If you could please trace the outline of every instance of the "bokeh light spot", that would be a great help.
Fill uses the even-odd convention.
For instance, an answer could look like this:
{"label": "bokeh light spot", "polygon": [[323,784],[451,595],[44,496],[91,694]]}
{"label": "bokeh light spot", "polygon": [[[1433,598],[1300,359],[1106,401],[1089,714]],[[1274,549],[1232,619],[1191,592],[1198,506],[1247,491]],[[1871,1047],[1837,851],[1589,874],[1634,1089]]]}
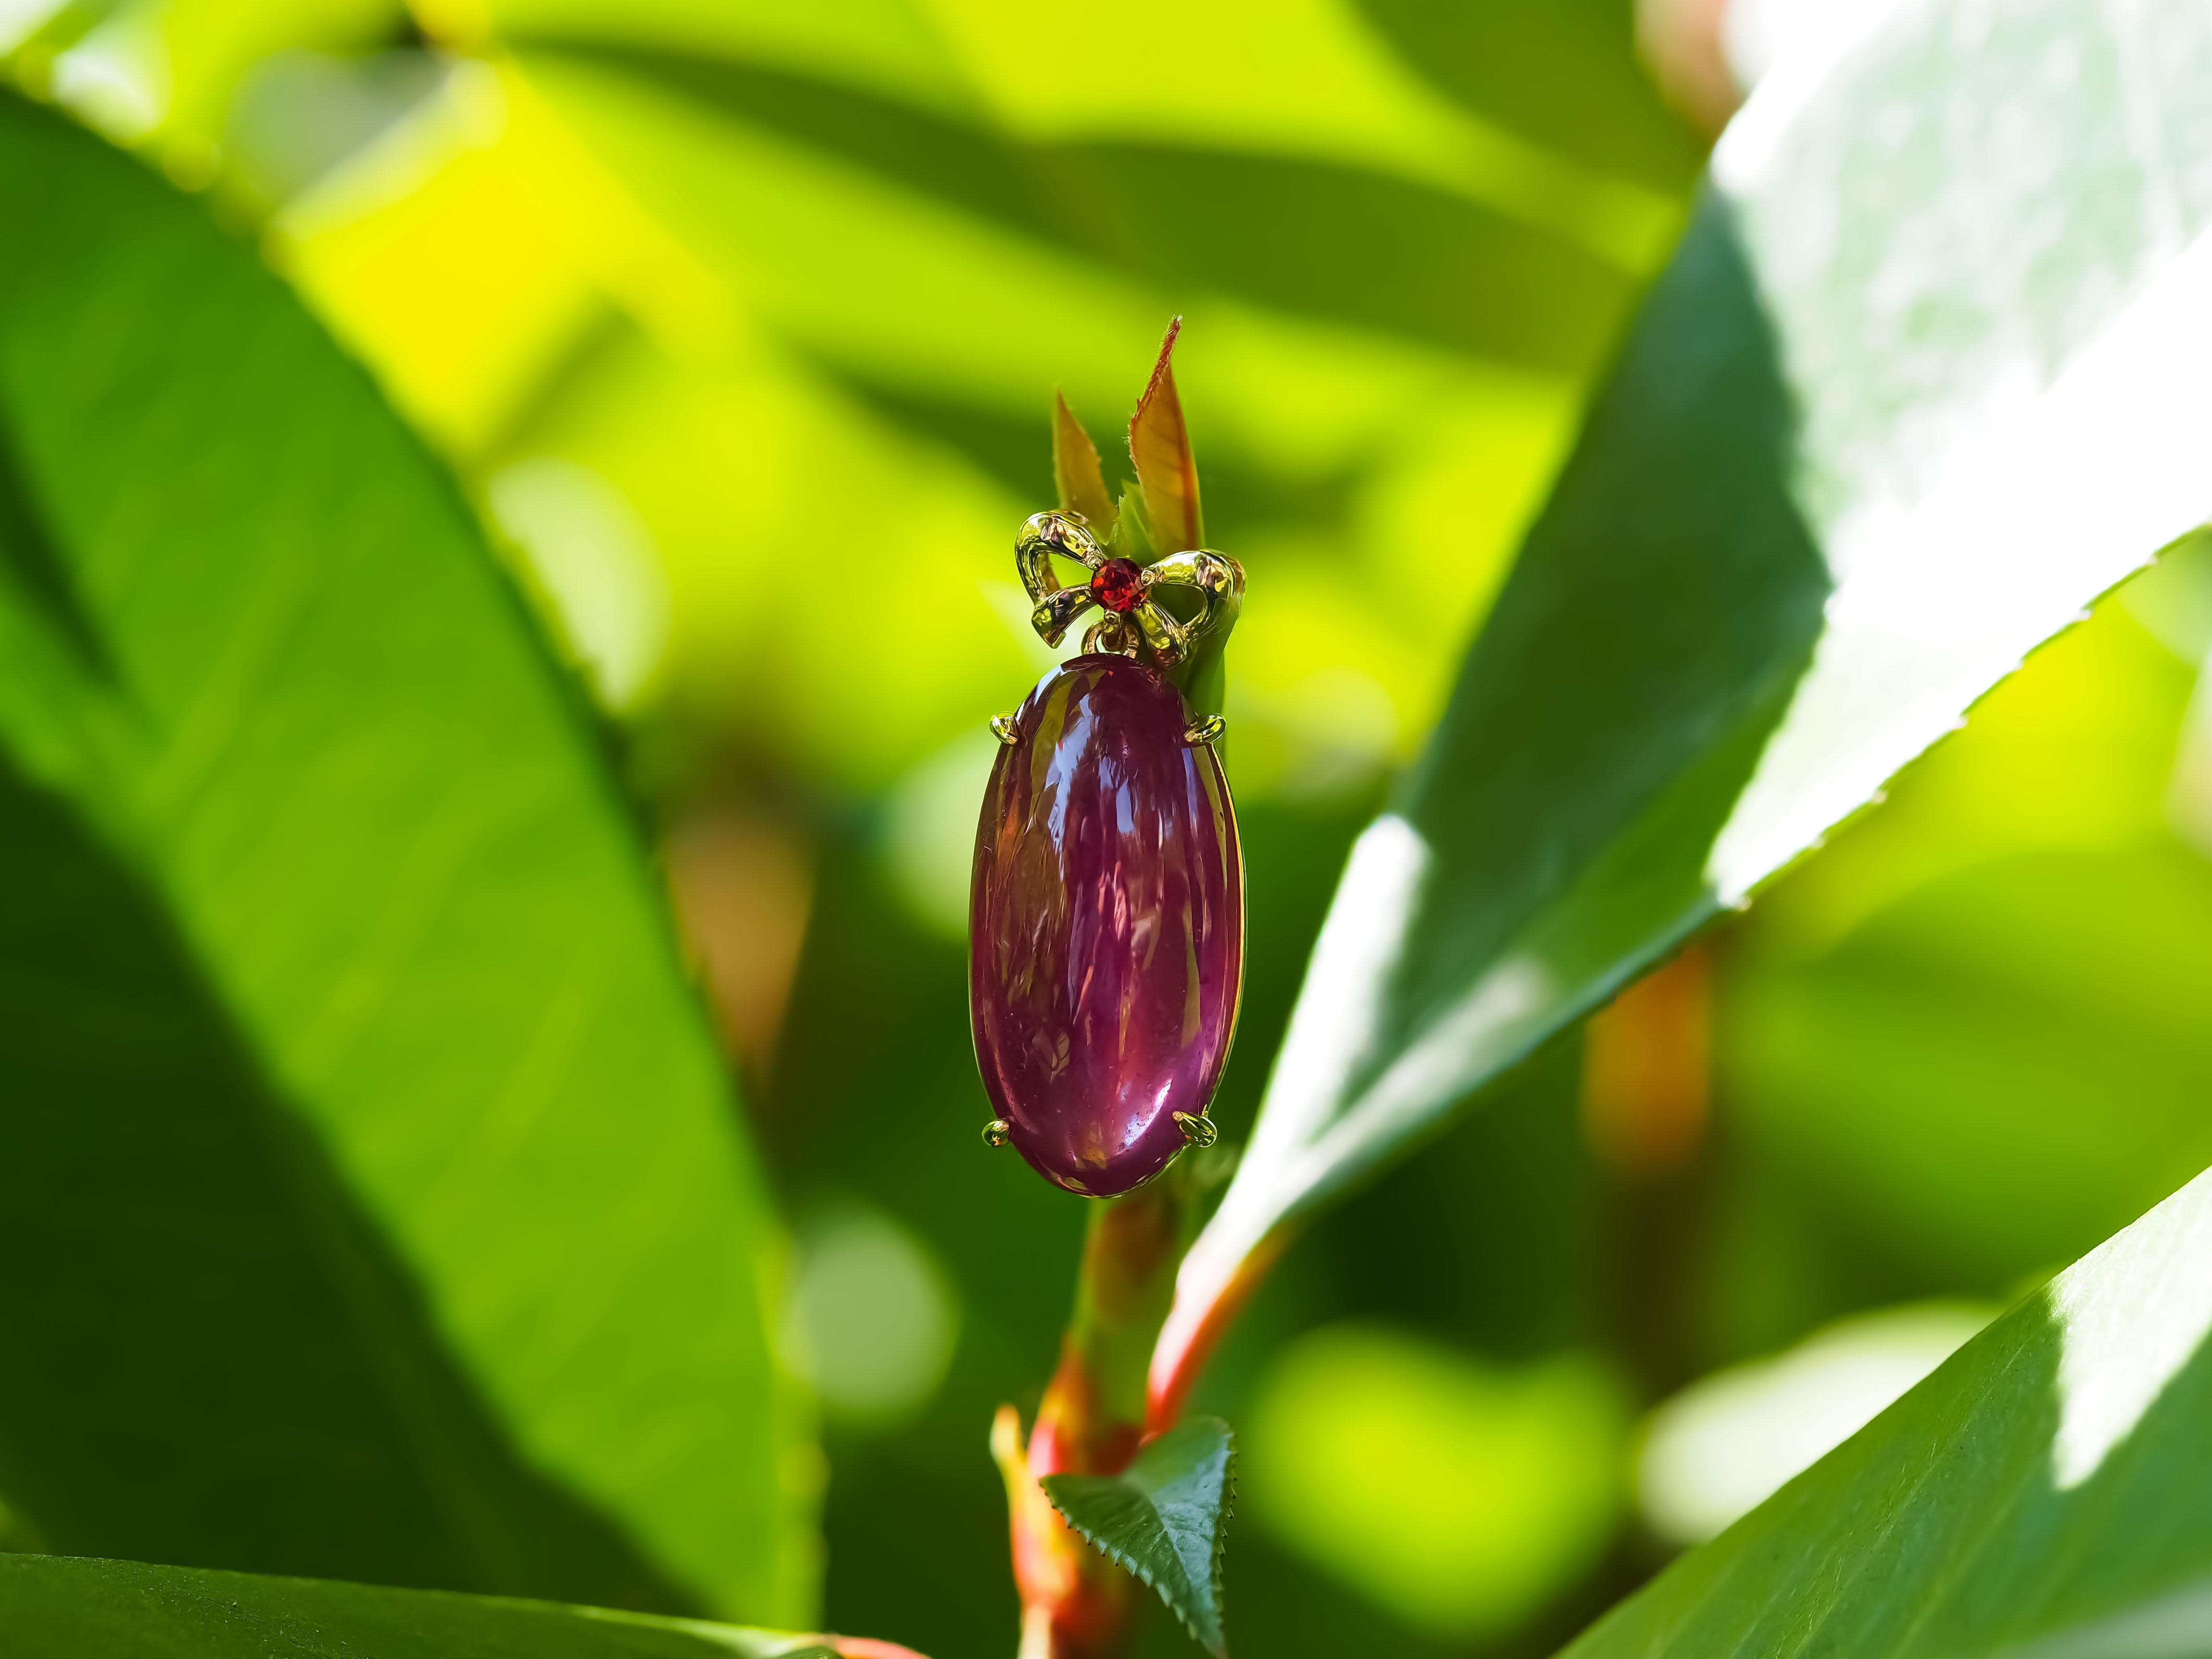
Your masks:
{"label": "bokeh light spot", "polygon": [[927,1403],[944,1378],[957,1339],[959,1310],[948,1279],[923,1243],[902,1225],[875,1209],[852,1205],[827,1212],[803,1232],[782,1343],[788,1364],[812,1383],[826,1412],[855,1425],[884,1426],[905,1419]]}
{"label": "bokeh light spot", "polygon": [[1264,1380],[1249,1420],[1243,1484],[1253,1517],[1291,1548],[1412,1625],[1446,1635],[1474,1637],[1509,1628],[1588,1569],[1604,1547],[1620,1504],[1626,1408],[1616,1383],[1595,1359],[1571,1354],[1520,1367],[1484,1362],[1413,1336],[1374,1328],[1335,1326],[1310,1335],[1286,1350]]}

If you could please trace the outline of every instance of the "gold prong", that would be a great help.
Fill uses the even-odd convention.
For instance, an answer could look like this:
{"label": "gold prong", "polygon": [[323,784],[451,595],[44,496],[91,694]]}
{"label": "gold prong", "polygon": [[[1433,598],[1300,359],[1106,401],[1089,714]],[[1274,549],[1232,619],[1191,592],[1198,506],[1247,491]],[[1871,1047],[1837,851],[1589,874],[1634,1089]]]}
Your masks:
{"label": "gold prong", "polygon": [[1225,730],[1225,718],[1218,712],[1188,728],[1184,735],[1186,744],[1190,746],[1209,745],[1220,737]]}
{"label": "gold prong", "polygon": [[993,1119],[982,1129],[982,1138],[987,1146],[995,1149],[1006,1146],[1011,1138],[1012,1125],[1005,1119]]}
{"label": "gold prong", "polygon": [[1015,727],[1016,716],[1012,714],[1002,714],[992,717],[988,723],[990,731],[1002,745],[1013,747],[1019,740]]}
{"label": "gold prong", "polygon": [[1200,1149],[1207,1148],[1214,1145],[1218,1136],[1218,1127],[1207,1115],[1177,1112],[1171,1115],[1188,1145]]}

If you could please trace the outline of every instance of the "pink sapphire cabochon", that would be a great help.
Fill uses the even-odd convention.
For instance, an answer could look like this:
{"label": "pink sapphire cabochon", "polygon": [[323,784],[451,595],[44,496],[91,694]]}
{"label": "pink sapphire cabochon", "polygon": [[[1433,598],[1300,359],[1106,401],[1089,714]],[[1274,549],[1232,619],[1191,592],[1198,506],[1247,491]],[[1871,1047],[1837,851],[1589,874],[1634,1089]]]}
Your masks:
{"label": "pink sapphire cabochon", "polygon": [[1184,738],[1191,720],[1179,691],[1149,667],[1125,656],[1085,654],[1048,672],[1023,704],[994,768],[979,825],[971,886],[970,1000],[975,1047],[989,1100],[1024,1158],[1048,1179],[1076,1193],[1104,1197],[1127,1191],[1160,1172],[1185,1143],[1173,1114],[1205,1111],[1231,1049],[1241,990],[1243,946],[1243,870],[1231,802],[1218,757]]}

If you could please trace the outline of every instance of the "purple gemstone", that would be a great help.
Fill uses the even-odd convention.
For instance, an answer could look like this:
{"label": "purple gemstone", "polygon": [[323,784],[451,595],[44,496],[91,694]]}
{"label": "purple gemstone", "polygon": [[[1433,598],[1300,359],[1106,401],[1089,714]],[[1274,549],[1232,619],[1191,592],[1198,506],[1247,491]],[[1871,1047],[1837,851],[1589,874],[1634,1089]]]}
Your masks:
{"label": "purple gemstone", "polygon": [[1191,718],[1176,689],[1131,658],[1086,654],[1048,673],[1014,716],[1014,741],[998,755],[979,823],[971,894],[970,1001],[975,1044],[988,1095],[1023,1156],[1046,1177],[1076,1193],[1110,1197],[1156,1176],[1185,1144],[1174,1113],[1201,1114],[1215,1090],[1234,1035],[1243,963],[1243,869],[1232,807],[1220,764],[1210,748],[1185,742]]}

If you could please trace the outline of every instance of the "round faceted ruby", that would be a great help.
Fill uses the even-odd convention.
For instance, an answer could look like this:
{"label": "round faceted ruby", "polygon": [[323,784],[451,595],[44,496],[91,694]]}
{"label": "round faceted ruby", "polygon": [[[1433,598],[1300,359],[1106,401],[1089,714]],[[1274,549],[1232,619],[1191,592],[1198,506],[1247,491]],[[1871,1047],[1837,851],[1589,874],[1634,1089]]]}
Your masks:
{"label": "round faceted ruby", "polygon": [[1024,701],[994,769],[979,826],[971,893],[971,1018],[977,1058],[994,1115],[1008,1122],[1012,1143],[1046,1177],[1074,1192],[1104,1197],[1126,1191],[1160,1172],[1185,1143],[1174,1114],[1205,1110],[1231,1049],[1241,990],[1243,933],[1241,853],[1227,785],[1212,750],[1187,743],[1191,718],[1178,691],[1154,671],[1127,657],[1087,654],[1051,671]]}
{"label": "round faceted ruby", "polygon": [[1144,599],[1140,567],[1127,558],[1115,557],[1103,563],[1094,574],[1089,586],[1092,597],[1103,609],[1123,615],[1134,609]]}

